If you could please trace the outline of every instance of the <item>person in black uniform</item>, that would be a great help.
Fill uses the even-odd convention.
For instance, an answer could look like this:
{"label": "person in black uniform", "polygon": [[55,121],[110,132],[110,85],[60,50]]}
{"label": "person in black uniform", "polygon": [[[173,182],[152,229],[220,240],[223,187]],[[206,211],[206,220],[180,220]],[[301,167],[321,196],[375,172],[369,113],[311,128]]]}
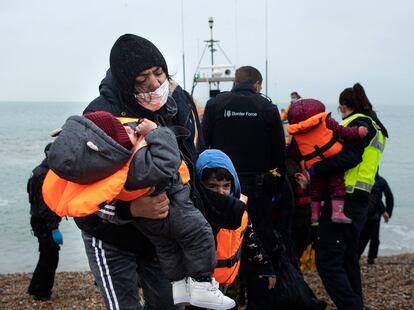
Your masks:
{"label": "person in black uniform", "polygon": [[[389,219],[391,218],[394,205],[394,198],[391,190],[387,182],[384,178],[377,174],[375,182],[370,195],[368,207],[368,216],[367,221],[361,233],[359,244],[359,256],[360,258],[369,241],[368,264],[375,264],[375,260],[378,255],[378,251],[380,242],[379,237],[381,217],[383,217],[385,222],[388,223]],[[384,193],[385,197],[385,206],[382,198]]]}
{"label": "person in black uniform", "polygon": [[42,186],[47,172],[49,168],[47,162],[48,153],[51,143],[45,147],[45,153],[46,157],[39,166],[34,169],[31,176],[28,181],[27,190],[31,207],[30,213],[31,217],[30,221],[33,233],[38,238],[39,246],[39,259],[29,286],[27,292],[31,295],[33,299],[43,301],[50,300],[55,277],[55,273],[58,265],[60,245],[63,244],[63,238],[61,233],[58,228],[61,218],[48,208],[43,199],[42,192]]}
{"label": "person in black uniform", "polygon": [[[257,229],[257,234],[270,257],[276,242],[273,232],[274,225],[272,207],[272,201],[283,201],[282,192],[287,191],[283,187],[289,183],[285,181],[285,145],[283,129],[277,106],[268,98],[261,94],[262,76],[256,68],[248,66],[238,68],[235,75],[235,83],[233,89],[229,92],[224,92],[209,100],[206,105],[202,125],[203,132],[207,148],[219,149],[226,153],[232,160],[239,176],[242,190],[248,197],[247,209],[253,224]],[[247,263],[246,268],[246,276],[248,309],[268,309],[271,302],[271,292],[268,288],[267,279],[258,277],[254,271],[249,272],[249,267]],[[290,194],[285,197],[292,197],[290,186]]]}

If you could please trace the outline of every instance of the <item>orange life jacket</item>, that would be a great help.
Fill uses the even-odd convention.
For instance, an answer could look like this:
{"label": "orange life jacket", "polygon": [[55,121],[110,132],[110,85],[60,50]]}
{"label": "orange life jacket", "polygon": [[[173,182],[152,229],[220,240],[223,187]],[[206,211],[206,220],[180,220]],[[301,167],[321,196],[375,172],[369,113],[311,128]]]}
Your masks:
{"label": "orange life jacket", "polygon": [[[242,217],[241,226],[235,230],[221,229],[216,236],[217,244],[216,257],[217,255],[217,264],[213,274],[213,276],[220,284],[228,286],[234,281],[238,273],[240,266],[241,249],[244,236],[248,223],[248,215],[245,210]],[[242,195],[241,199],[246,203],[247,201],[247,196]]]}
{"label": "orange life jacket", "polygon": [[43,198],[45,202],[51,210],[61,217],[65,216],[78,217],[89,215],[98,211],[102,203],[108,203],[115,199],[127,201],[133,200],[146,194],[151,191],[150,187],[131,191],[127,191],[124,187],[128,174],[130,164],[133,157],[138,150],[146,146],[142,136],[137,142],[136,147],[126,164],[113,174],[105,178],[89,184],[78,184],[61,178],[50,169],[47,174],[42,189]]}
{"label": "orange life jacket", "polygon": [[342,149],[342,144],[335,139],[333,135],[333,131],[326,126],[326,118],[329,114],[326,112],[321,112],[303,121],[296,124],[292,124],[288,126],[287,131],[294,136],[294,138],[297,143],[307,168],[310,168],[313,164],[326,158],[338,154]]}
{"label": "orange life jacket", "polygon": [[[178,171],[181,177],[181,180],[183,184],[187,184],[190,180],[190,173],[188,167],[182,159],[179,169],[178,170]],[[138,118],[122,117],[117,117],[117,118],[121,123],[125,124],[131,122],[136,122],[142,119]],[[198,138],[198,135],[197,126],[195,126],[195,130],[196,130],[194,139],[194,143],[195,145]],[[192,112],[193,114],[194,117],[194,112]]]}

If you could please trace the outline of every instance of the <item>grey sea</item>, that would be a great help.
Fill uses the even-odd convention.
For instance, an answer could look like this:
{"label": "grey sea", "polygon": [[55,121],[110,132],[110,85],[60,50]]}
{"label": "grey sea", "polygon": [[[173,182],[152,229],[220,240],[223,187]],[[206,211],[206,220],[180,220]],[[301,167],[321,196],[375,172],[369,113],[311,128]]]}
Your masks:
{"label": "grey sea", "polygon": [[[81,113],[86,105],[82,103],[64,102],[55,103],[49,102],[0,102],[0,215],[0,273],[33,272],[38,256],[38,246],[37,239],[31,234],[29,208],[26,190],[26,183],[32,169],[40,163],[44,155],[43,150],[45,145],[52,140],[49,135],[52,130],[61,126],[70,115]],[[381,236],[380,255],[385,255],[414,252],[414,164],[411,157],[414,152],[414,130],[412,124],[414,117],[414,107],[408,106],[398,106],[394,104],[387,106],[377,106],[376,110],[380,118],[388,129],[390,136],[380,167],[380,172],[388,181],[393,191],[395,198],[394,214],[389,223],[381,225]],[[61,250],[58,271],[83,271],[89,269],[79,230],[72,219],[63,219],[60,227],[63,234],[64,244]],[[328,107],[329,111],[336,111],[335,107]],[[337,113],[333,112],[333,116],[339,120]]]}

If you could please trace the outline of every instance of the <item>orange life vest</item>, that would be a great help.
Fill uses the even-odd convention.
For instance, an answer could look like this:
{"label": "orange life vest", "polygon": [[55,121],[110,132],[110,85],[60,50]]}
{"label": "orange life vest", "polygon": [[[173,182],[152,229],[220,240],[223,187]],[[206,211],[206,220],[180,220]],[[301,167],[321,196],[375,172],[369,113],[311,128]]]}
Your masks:
{"label": "orange life vest", "polygon": [[321,112],[303,121],[296,124],[292,124],[287,127],[287,131],[294,136],[294,138],[297,143],[307,168],[310,168],[313,164],[326,158],[338,154],[342,149],[342,144],[335,139],[333,135],[333,131],[326,126],[326,118],[328,114],[327,112]]}
{"label": "orange life vest", "polygon": [[[248,215],[245,210],[242,217],[241,226],[235,230],[221,229],[216,236],[217,244],[216,257],[217,255],[217,264],[213,276],[220,284],[228,286],[234,281],[238,273],[240,266],[241,249],[244,236],[248,223]],[[247,201],[247,196],[242,195],[241,199],[246,203]]]}
{"label": "orange life vest", "polygon": [[146,194],[151,191],[150,187],[131,191],[127,191],[124,187],[128,174],[130,164],[133,157],[138,150],[146,146],[142,137],[137,141],[136,148],[126,164],[113,174],[105,178],[89,184],[78,184],[61,178],[50,169],[47,174],[42,189],[43,198],[45,202],[51,210],[61,217],[65,216],[78,217],[89,215],[98,211],[102,203],[108,203],[115,199],[127,201],[133,200]]}

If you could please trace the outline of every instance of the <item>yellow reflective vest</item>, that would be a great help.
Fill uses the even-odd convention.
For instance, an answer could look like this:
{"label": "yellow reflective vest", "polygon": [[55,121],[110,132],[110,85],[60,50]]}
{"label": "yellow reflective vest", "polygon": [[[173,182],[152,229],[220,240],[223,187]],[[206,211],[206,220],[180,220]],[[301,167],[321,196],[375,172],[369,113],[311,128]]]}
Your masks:
{"label": "yellow reflective vest", "polygon": [[380,128],[370,116],[358,113],[352,115],[344,120],[343,119],[342,126],[347,126],[354,120],[358,118],[364,118],[367,122],[371,122],[376,131],[375,135],[370,142],[365,148],[362,157],[362,161],[355,167],[346,171],[345,174],[345,185],[347,193],[353,193],[356,188],[363,191],[370,192],[375,182],[375,176],[377,172],[380,160],[386,143],[386,139]]}

